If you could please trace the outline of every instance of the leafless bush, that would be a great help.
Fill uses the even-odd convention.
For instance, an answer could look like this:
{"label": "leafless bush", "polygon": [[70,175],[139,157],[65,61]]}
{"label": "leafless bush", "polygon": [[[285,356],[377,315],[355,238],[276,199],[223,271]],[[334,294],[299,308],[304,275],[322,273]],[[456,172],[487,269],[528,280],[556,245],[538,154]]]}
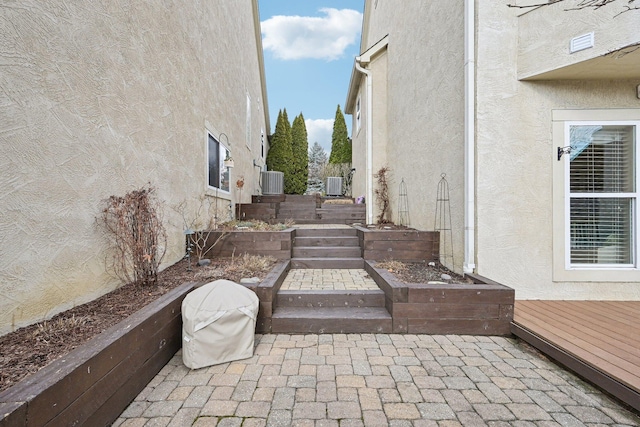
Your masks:
{"label": "leafless bush", "polygon": [[386,166],[382,166],[374,176],[377,180],[378,187],[374,192],[376,198],[376,202],[380,211],[377,218],[377,224],[389,223],[392,221],[388,218],[390,205],[389,191],[390,169]]}
{"label": "leafless bush", "polygon": [[110,241],[110,256],[107,262],[107,269],[111,271],[121,280],[125,283],[133,282],[145,285],[156,284],[159,267],[166,250],[166,231],[163,225],[161,204],[155,196],[155,189],[151,186],[147,186],[130,192],[123,197],[113,196],[106,200],[100,219]]}
{"label": "leafless bush", "polygon": [[196,200],[196,205],[194,210],[190,210],[187,201],[183,201],[173,208],[182,217],[187,235],[187,251],[193,250],[198,261],[202,260],[206,255],[210,251],[227,236],[226,232],[221,233],[212,244],[208,245],[207,243],[212,232],[219,231],[219,222],[220,212],[217,205],[217,199],[202,195]]}

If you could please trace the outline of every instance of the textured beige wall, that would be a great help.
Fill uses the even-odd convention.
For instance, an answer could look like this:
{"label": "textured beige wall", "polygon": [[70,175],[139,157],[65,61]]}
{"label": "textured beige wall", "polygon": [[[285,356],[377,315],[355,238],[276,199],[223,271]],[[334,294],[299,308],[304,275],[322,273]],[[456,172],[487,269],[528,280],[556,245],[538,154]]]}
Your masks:
{"label": "textured beige wall", "polygon": [[[518,34],[518,77],[522,79],[531,78],[591,78],[596,75],[606,78],[640,78],[640,52],[632,48],[625,54],[606,55],[626,47],[637,45],[640,41],[640,13],[636,11],[621,14],[623,2],[618,1],[611,5],[594,10],[566,10],[578,7],[581,0],[568,0],[554,4],[534,9],[519,17]],[[572,53],[569,49],[571,38],[594,32],[594,47]],[[539,76],[547,72],[548,76]]]}
{"label": "textured beige wall", "polygon": [[518,24],[517,12],[505,6],[506,2],[478,2],[477,102],[477,264],[479,273],[514,288],[518,299],[640,299],[640,289],[636,283],[553,282],[553,235],[552,212],[553,169],[556,162],[556,146],[552,140],[552,110],[577,109],[640,108],[640,102],[635,95],[635,88],[640,81],[628,80],[555,81],[527,82],[517,80]]}
{"label": "textured beige wall", "polygon": [[[455,269],[462,270],[463,242],[463,121],[464,115],[463,92],[464,85],[463,30],[463,2],[441,0],[425,2],[409,2],[398,0],[377,1],[377,8],[372,0],[366,2],[362,52],[388,34],[389,42],[384,67],[372,63],[374,90],[374,132],[374,174],[381,164],[385,163],[391,168],[392,178],[390,189],[393,220],[397,222],[399,186],[404,177],[407,187],[411,226],[424,230],[433,230],[436,207],[437,186],[442,173],[446,173],[449,184],[453,231],[451,239],[455,257]],[[363,130],[354,144],[354,156],[365,157]],[[364,93],[365,79],[361,79],[360,93]],[[385,114],[377,112],[384,107]]]}
{"label": "textured beige wall", "polygon": [[[158,195],[165,204],[165,223],[170,237],[165,266],[181,258],[184,250],[181,219],[169,208],[183,200],[192,200],[206,192],[205,130],[228,135],[236,165],[232,175],[232,188],[236,177],[244,174],[248,182],[242,197],[247,201],[258,182],[252,160],[260,154],[260,130],[268,131],[263,93],[252,0],[187,3],[179,0],[151,3],[113,1],[96,3],[33,0],[0,3],[0,241],[0,333],[37,321],[112,290],[119,283],[104,272],[104,243],[95,221],[101,200],[151,183],[157,187]],[[245,117],[247,92],[252,98],[252,140],[245,146]]]}

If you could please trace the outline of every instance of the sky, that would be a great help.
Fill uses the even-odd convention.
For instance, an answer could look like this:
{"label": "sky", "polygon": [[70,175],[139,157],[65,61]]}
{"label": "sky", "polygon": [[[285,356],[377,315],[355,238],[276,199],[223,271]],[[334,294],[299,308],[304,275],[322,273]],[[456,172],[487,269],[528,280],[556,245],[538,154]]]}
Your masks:
{"label": "sky", "polygon": [[[354,59],[359,53],[359,48],[364,0],[259,0],[259,5],[265,64],[271,132],[274,132],[279,110],[286,109],[290,123],[301,112],[305,119],[310,147],[317,141],[329,154],[334,119],[338,103],[343,113]],[[351,116],[345,115],[349,135],[351,131]]]}

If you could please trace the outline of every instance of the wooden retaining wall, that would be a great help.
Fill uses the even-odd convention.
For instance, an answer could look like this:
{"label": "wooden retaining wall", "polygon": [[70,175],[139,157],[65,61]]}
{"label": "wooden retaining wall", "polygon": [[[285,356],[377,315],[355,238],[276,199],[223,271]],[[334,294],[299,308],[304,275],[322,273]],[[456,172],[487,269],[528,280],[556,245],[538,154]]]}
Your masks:
{"label": "wooden retaining wall", "polygon": [[467,275],[474,280],[475,284],[420,284],[399,282],[395,276],[383,269],[375,268],[376,261],[365,261],[365,269],[385,293],[387,309],[393,317],[393,333],[428,334],[508,335],[511,333],[510,326],[513,316],[515,290],[477,275]]}
{"label": "wooden retaining wall", "polygon": [[0,394],[0,427],[59,425],[85,425],[89,426],[110,425],[181,347],[181,304],[186,294],[194,288],[194,283],[187,283],[171,291],[116,325]]}
{"label": "wooden retaining wall", "polygon": [[438,232],[430,231],[406,230],[380,230],[372,229],[356,226],[360,242],[360,246],[363,250],[363,258],[366,260],[394,260],[412,262],[435,261],[439,259],[439,255],[440,237]]}
{"label": "wooden retaining wall", "polygon": [[210,232],[207,238],[206,248],[214,244],[223,235],[222,239],[216,244],[214,248],[208,251],[205,256],[207,258],[230,257],[245,254],[256,255],[271,256],[277,259],[290,259],[292,243],[295,229],[291,228],[281,231],[255,231],[245,232],[241,231],[223,232]]}

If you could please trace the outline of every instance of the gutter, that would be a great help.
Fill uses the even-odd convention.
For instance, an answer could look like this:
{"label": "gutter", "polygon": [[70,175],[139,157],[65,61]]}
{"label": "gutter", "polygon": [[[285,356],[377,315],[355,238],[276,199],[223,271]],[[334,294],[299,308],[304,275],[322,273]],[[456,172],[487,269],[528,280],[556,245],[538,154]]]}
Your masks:
{"label": "gutter", "polygon": [[464,60],[465,98],[465,116],[464,121],[465,125],[464,142],[464,256],[463,270],[465,274],[474,273],[476,268],[475,259],[475,155],[475,39],[475,0],[465,0],[464,9],[464,36],[465,56]]}
{"label": "gutter", "polygon": [[367,224],[373,224],[373,185],[372,164],[373,160],[372,145],[372,131],[373,127],[372,114],[372,72],[362,67],[362,63],[365,63],[359,55],[355,60],[355,68],[366,76],[366,91],[367,101],[366,105],[367,111],[366,116],[367,120],[366,139],[366,216]]}

